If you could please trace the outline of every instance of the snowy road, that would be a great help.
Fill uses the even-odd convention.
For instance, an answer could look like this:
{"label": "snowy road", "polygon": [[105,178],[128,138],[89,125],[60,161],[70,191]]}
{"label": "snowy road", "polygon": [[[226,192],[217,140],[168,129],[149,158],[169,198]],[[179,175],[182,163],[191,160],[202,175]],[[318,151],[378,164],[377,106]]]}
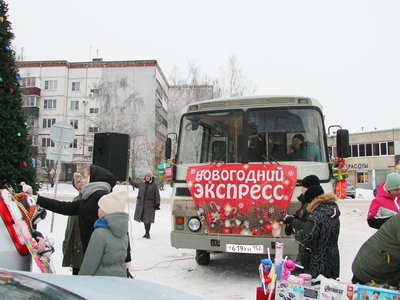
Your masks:
{"label": "snowy road", "polygon": [[[175,249],[170,246],[170,206],[169,201],[165,201],[156,215],[156,221],[151,230],[151,240],[141,238],[144,232],[143,225],[136,222],[131,223],[131,228],[133,243],[132,255],[136,278],[162,284],[183,290],[206,299],[255,299],[256,288],[259,284],[257,268],[262,257],[257,255],[223,254],[211,255],[211,263],[206,266],[198,266],[194,259],[194,250],[184,249]],[[347,281],[351,280],[351,263],[361,245],[375,230],[369,228],[365,220],[370,201],[368,197],[362,197],[355,200],[341,200],[339,205],[341,210],[341,231],[339,244],[341,256],[341,279]],[[61,249],[67,217],[55,213],[55,220],[54,229],[51,235],[55,240],[56,251],[53,255],[55,268],[59,274],[70,274],[70,269],[61,267],[62,254]],[[48,217],[39,224],[39,229],[44,233],[50,232],[51,212]],[[132,220],[134,208],[131,204],[130,211]]]}

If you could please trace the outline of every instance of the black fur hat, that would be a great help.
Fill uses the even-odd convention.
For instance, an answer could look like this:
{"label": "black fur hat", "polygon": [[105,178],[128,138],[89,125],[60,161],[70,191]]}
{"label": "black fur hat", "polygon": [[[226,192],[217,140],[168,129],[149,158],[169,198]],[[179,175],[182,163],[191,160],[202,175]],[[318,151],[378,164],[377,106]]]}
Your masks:
{"label": "black fur hat", "polygon": [[319,196],[324,194],[324,192],[323,188],[319,185],[313,185],[308,188],[308,189],[304,194],[304,201],[305,203],[309,203]]}
{"label": "black fur hat", "polygon": [[315,175],[310,175],[303,178],[302,182],[302,186],[306,188],[308,188],[314,185],[320,185],[320,181],[318,177]]}

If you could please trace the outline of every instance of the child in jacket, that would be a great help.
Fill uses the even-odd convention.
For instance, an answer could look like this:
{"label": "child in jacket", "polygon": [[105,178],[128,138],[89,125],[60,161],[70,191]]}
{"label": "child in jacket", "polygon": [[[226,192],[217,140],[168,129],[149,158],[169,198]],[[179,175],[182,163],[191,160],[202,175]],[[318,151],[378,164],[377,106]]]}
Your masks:
{"label": "child in jacket", "polygon": [[99,219],[94,224],[95,229],[91,236],[88,247],[85,253],[84,259],[78,275],[92,275],[111,276],[126,277],[127,275],[125,263],[125,259],[127,255],[128,241],[128,225],[129,217],[125,211],[125,204],[128,200],[128,195],[127,191],[114,191],[112,193],[102,196],[98,203],[99,207],[98,212]]}

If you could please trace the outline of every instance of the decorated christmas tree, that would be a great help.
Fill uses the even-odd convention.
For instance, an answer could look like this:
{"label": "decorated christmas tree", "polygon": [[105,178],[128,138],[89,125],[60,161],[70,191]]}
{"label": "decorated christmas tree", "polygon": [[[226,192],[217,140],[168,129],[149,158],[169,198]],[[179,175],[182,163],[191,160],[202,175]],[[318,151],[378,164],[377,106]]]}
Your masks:
{"label": "decorated christmas tree", "polygon": [[16,191],[21,189],[20,182],[23,181],[30,185],[35,189],[35,170],[32,164],[32,155],[30,143],[27,139],[27,121],[23,106],[23,99],[19,82],[20,78],[18,74],[16,63],[15,54],[11,47],[11,42],[15,36],[11,30],[11,24],[8,20],[8,5],[2,0],[0,0],[0,188],[4,188],[6,185],[15,189]]}

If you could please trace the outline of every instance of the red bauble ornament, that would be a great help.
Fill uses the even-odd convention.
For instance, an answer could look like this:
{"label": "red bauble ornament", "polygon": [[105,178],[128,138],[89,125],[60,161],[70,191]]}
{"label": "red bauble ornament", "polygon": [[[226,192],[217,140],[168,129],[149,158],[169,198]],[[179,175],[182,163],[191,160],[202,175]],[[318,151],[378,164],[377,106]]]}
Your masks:
{"label": "red bauble ornament", "polygon": [[243,230],[242,226],[236,226],[231,228],[231,233],[234,234],[241,234],[239,233]]}
{"label": "red bauble ornament", "polygon": [[26,169],[27,168],[27,164],[24,160],[23,165]]}
{"label": "red bauble ornament", "polygon": [[252,232],[253,236],[259,236],[261,233],[259,229],[257,228],[255,228],[255,230],[254,228]]}
{"label": "red bauble ornament", "polygon": [[14,89],[12,88],[11,87],[9,91],[11,95],[12,94],[14,93]]}
{"label": "red bauble ornament", "polygon": [[208,224],[210,224],[214,222],[214,218],[212,217],[211,213],[207,213],[206,216],[206,220]]}
{"label": "red bauble ornament", "polygon": [[271,234],[271,233],[273,229],[273,227],[271,223],[266,223],[263,225],[263,229],[264,233],[268,235]]}
{"label": "red bauble ornament", "polygon": [[232,232],[231,228],[227,227],[222,227],[221,232],[223,234],[231,234]]}

